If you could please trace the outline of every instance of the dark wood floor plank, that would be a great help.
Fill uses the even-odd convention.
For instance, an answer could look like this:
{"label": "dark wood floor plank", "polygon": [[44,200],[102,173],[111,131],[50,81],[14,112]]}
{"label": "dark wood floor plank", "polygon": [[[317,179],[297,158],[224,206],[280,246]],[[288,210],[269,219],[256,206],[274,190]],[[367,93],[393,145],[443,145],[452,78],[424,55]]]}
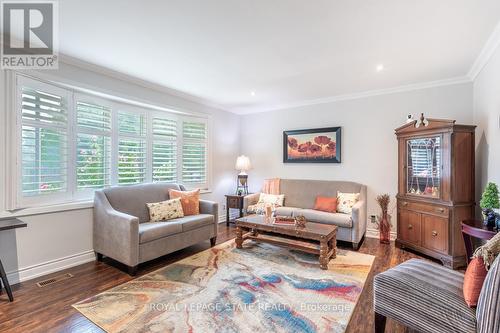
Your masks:
{"label": "dark wood floor plank", "polygon": [[[127,274],[118,269],[121,265],[105,257],[103,263],[93,262],[81,265],[59,272],[18,284],[12,287],[16,298],[13,303],[9,303],[5,293],[0,294],[0,332],[101,332],[103,331],[70,306],[75,303],[133,279]],[[411,258],[419,258],[417,254],[395,248],[394,244],[379,244],[378,240],[366,238],[358,251],[376,256],[373,267],[359,301],[352,316],[346,332],[357,332],[362,333],[373,332],[374,323],[373,310],[373,276]],[[209,248],[209,242],[207,241],[141,265],[137,276],[147,274],[164,266]],[[65,273],[72,273],[74,277],[65,281],[41,288],[36,285],[37,282]],[[217,239],[218,244],[222,243],[235,237],[235,230],[233,226],[226,227],[221,225]],[[385,331],[395,333],[408,332],[407,329],[389,319]],[[340,243],[338,247],[349,249],[346,245]]]}

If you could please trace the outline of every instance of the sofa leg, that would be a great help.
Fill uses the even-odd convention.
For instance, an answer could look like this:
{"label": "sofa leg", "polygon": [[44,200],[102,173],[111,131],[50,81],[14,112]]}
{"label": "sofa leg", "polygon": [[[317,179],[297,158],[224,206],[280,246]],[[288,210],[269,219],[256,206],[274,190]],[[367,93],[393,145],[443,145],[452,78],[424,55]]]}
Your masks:
{"label": "sofa leg", "polygon": [[360,243],[358,242],[354,243],[356,242],[352,242],[352,246],[353,250],[357,251],[359,249],[360,245]]}
{"label": "sofa leg", "polygon": [[385,331],[386,321],[386,317],[376,312],[375,313],[375,333],[384,333]]}
{"label": "sofa leg", "polygon": [[127,266],[127,271],[130,276],[135,276],[137,273],[138,269],[138,265],[134,266]]}
{"label": "sofa leg", "polygon": [[210,238],[210,241],[211,247],[215,246],[217,237],[214,237]]}
{"label": "sofa leg", "polygon": [[98,262],[102,262],[103,260],[103,255],[101,253],[95,252],[96,259]]}

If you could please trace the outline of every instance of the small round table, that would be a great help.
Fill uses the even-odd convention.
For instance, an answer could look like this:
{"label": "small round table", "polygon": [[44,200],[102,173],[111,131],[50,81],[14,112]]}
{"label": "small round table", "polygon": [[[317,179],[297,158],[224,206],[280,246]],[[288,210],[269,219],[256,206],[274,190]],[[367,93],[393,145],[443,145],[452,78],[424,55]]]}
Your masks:
{"label": "small round table", "polygon": [[479,220],[464,220],[461,225],[462,235],[464,240],[466,252],[466,258],[467,264],[469,263],[474,251],[473,248],[472,237],[477,238],[483,240],[489,240],[499,231],[492,227],[488,227],[484,225],[483,221]]}

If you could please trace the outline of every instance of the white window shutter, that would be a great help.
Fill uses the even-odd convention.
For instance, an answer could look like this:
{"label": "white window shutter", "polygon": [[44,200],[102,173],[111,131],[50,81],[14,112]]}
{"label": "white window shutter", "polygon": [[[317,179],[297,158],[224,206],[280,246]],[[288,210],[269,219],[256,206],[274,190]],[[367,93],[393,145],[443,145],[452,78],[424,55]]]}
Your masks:
{"label": "white window shutter", "polygon": [[28,197],[67,192],[68,185],[67,180],[68,146],[68,102],[64,97],[45,90],[22,86],[21,91],[21,117],[22,121],[21,136],[21,197]]}
{"label": "white window shutter", "polygon": [[110,108],[91,103],[81,101],[77,101],[76,105],[77,119],[76,154],[76,160],[77,190],[92,190],[105,188],[110,186],[111,164],[111,112]]}

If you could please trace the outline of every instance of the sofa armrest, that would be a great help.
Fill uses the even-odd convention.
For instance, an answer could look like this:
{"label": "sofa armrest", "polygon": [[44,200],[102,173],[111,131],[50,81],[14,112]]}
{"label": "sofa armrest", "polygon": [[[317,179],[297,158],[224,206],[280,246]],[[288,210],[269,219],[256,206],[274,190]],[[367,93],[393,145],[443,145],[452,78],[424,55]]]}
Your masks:
{"label": "sofa armrest", "polygon": [[200,205],[200,213],[206,214],[210,214],[214,216],[214,221],[215,235],[213,236],[217,236],[218,224],[219,223],[218,218],[218,203],[216,202],[205,200],[201,200],[199,201]]}
{"label": "sofa armrest", "polygon": [[361,240],[366,231],[367,217],[367,212],[366,201],[362,200],[356,203],[352,208],[352,219],[353,223],[352,232],[352,242],[357,243]]}
{"label": "sofa armrest", "polygon": [[254,194],[245,195],[243,199],[243,210],[246,212],[248,208],[248,206],[253,205],[257,203],[260,197],[260,193],[252,193]]}
{"label": "sofa armrest", "polygon": [[98,253],[108,256],[120,262],[129,266],[135,266],[139,264],[139,218],[114,210],[103,191],[96,191],[94,200],[93,223],[94,223],[93,236],[94,250]]}

